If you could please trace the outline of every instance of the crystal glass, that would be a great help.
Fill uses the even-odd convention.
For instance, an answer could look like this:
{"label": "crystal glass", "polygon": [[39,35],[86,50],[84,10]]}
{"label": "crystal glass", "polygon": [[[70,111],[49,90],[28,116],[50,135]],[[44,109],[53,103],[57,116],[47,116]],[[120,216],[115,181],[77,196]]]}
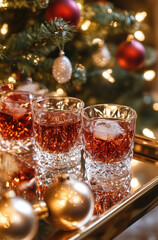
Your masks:
{"label": "crystal glass", "polygon": [[35,143],[35,160],[38,166],[37,172],[37,176],[38,184],[43,189],[48,186],[51,182],[56,180],[56,175],[66,173],[69,174],[74,174],[78,178],[81,173],[81,167],[80,163],[81,159],[81,110],[83,109],[84,105],[83,101],[79,99],[70,97],[56,97],[48,96],[41,99],[37,98],[33,101],[32,105],[33,119],[33,128]]}
{"label": "crystal glass", "polygon": [[13,91],[7,92],[3,94],[0,100],[0,135],[1,141],[0,148],[1,146],[1,151],[5,151],[19,153],[27,153],[31,151],[32,151],[33,140],[32,135],[32,119],[31,104],[33,97],[32,93],[21,91],[17,91]]}
{"label": "crystal glass", "polygon": [[1,84],[0,87],[0,96],[6,92],[14,90],[15,86],[15,84],[13,83],[3,83],[5,84]]}
{"label": "crystal glass", "polygon": [[[85,179],[91,187],[96,194],[98,199],[100,194],[105,195],[105,201],[107,196],[113,192],[116,196],[117,191],[119,197],[120,193],[119,187],[121,187],[121,183],[126,185],[121,192],[123,194],[129,192],[130,188],[129,182],[130,176],[130,166],[131,160],[133,156],[134,138],[135,132],[136,112],[132,109],[130,107],[112,104],[97,104],[99,105],[94,105],[84,108],[81,114],[82,119],[83,135],[83,144],[85,163],[86,174]],[[103,198],[101,201],[103,202]]]}

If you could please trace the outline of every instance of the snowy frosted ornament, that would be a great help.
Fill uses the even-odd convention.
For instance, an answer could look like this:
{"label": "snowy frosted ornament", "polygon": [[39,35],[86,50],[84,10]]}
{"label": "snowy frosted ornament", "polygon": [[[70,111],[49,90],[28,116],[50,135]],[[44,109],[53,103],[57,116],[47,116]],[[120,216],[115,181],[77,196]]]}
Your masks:
{"label": "snowy frosted ornament", "polygon": [[93,63],[97,66],[101,67],[105,67],[110,61],[111,59],[111,55],[106,45],[105,44],[101,44],[98,49],[97,52],[94,53],[92,57],[93,61]]}
{"label": "snowy frosted ornament", "polygon": [[57,82],[62,84],[67,82],[71,79],[72,73],[72,66],[70,61],[65,55],[64,51],[60,51],[59,57],[55,59],[52,69],[52,72],[53,76]]}

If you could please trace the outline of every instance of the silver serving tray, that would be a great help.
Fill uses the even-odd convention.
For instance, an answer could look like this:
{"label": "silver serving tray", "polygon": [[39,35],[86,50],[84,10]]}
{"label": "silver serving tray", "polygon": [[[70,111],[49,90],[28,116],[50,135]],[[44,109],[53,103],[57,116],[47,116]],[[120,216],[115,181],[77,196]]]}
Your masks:
{"label": "silver serving tray", "polygon": [[80,229],[74,231],[66,232],[59,230],[53,230],[53,227],[49,226],[52,231],[50,235],[43,238],[39,238],[39,232],[35,239],[56,240],[79,240],[84,239],[89,240],[108,239],[112,239],[148,212],[153,208],[158,205],[158,144],[157,140],[153,140],[137,135],[136,134],[135,139],[134,157],[131,163],[131,173],[132,177],[131,184],[131,191],[129,195],[118,203],[105,212],[99,216],[93,216],[90,222]]}

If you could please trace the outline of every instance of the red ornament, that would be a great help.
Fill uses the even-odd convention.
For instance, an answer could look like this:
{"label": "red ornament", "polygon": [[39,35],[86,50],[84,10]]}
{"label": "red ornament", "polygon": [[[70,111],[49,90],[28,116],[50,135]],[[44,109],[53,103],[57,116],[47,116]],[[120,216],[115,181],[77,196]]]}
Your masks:
{"label": "red ornament", "polygon": [[143,45],[138,41],[133,39],[132,39],[125,41],[120,44],[118,48],[116,53],[116,57],[117,61],[120,66],[121,67],[127,70],[135,70],[141,67],[142,66],[145,59],[145,49]]}
{"label": "red ornament", "polygon": [[76,26],[79,24],[81,13],[79,8],[77,4],[74,0],[52,0],[49,5],[47,9],[46,10],[45,16],[47,21],[49,21],[56,18],[63,18],[66,22],[70,22],[72,24]]}

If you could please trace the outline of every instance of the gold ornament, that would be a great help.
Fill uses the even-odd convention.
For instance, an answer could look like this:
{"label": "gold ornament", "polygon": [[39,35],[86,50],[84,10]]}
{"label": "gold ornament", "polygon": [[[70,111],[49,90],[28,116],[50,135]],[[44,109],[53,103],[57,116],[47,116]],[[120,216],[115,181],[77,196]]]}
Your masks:
{"label": "gold ornament", "polygon": [[59,57],[55,59],[52,69],[52,72],[53,76],[57,82],[62,84],[67,82],[71,79],[72,73],[72,66],[70,60],[66,57],[64,52],[62,51],[60,51]]}
{"label": "gold ornament", "polygon": [[0,239],[7,240],[28,240],[33,239],[37,231],[37,226],[38,226],[36,217],[34,213],[33,209],[30,203],[23,199],[15,196],[15,193],[12,190],[5,194],[5,196],[1,199],[0,204]]}
{"label": "gold ornament", "polygon": [[58,182],[55,183],[48,188],[45,195],[45,199],[44,199],[46,203],[48,208],[49,214],[48,220],[51,224],[59,229],[66,230],[71,230],[79,228],[87,223],[90,219],[93,213],[94,207],[94,202],[93,195],[91,191],[87,185],[81,182],[70,179],[64,176],[61,177],[59,177]]}

